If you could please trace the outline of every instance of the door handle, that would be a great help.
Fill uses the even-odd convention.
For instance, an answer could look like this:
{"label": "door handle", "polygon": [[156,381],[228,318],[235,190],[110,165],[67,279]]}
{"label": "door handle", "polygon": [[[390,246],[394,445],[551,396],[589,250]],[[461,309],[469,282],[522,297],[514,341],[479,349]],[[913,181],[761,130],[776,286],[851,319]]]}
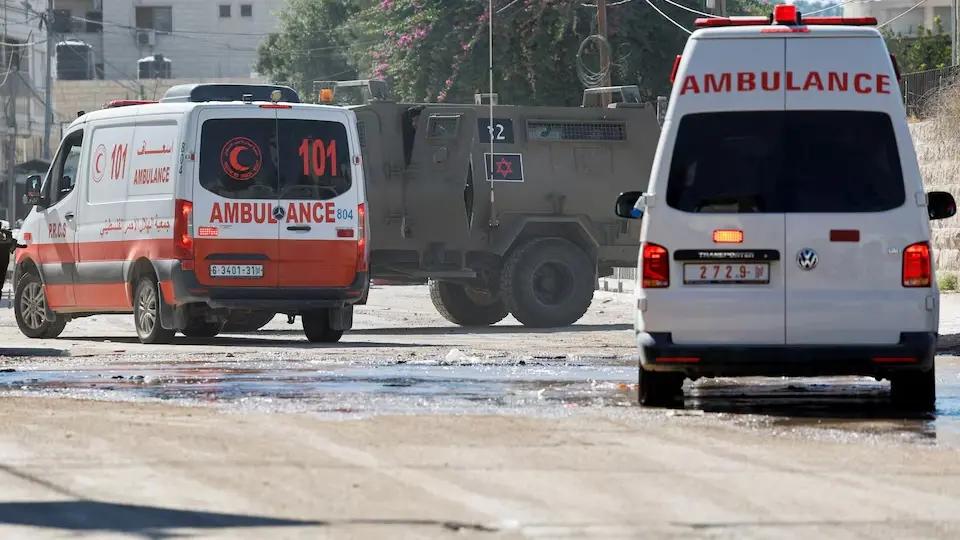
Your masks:
{"label": "door handle", "polygon": [[65,214],[64,217],[67,221],[71,221],[75,218],[75,214],[71,212]]}
{"label": "door handle", "polygon": [[288,231],[292,231],[307,232],[313,229],[312,228],[312,227],[308,225],[297,225],[293,226],[288,226],[287,229]]}

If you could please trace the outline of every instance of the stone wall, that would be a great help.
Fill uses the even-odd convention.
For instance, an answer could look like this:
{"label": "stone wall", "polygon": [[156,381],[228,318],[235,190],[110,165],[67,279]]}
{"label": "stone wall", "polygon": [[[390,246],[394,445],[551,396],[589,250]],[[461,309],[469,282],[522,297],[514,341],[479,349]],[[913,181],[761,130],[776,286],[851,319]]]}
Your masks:
{"label": "stone wall", "polygon": [[[954,125],[956,121],[945,120],[941,118],[918,123],[911,125],[912,132],[924,183],[927,191],[948,191],[960,202],[960,135]],[[936,266],[938,270],[950,272],[960,272],[960,216],[949,219],[931,222],[932,234],[932,242],[935,249]]]}

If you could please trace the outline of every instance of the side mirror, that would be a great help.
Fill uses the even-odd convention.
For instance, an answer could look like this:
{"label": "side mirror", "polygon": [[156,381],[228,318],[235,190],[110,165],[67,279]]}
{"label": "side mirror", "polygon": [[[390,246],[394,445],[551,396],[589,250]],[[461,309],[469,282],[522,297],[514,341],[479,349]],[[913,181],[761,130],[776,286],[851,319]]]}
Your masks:
{"label": "side mirror", "polygon": [[939,220],[953,217],[956,213],[957,209],[954,197],[949,192],[936,191],[927,193],[927,204],[929,220]]}
{"label": "side mirror", "polygon": [[615,206],[615,214],[619,217],[627,219],[638,219],[643,216],[643,211],[635,207],[637,202],[643,194],[643,192],[635,191],[621,193],[618,197]]}
{"label": "side mirror", "polygon": [[31,175],[26,180],[26,189],[23,198],[24,204],[31,205],[42,205],[42,196],[41,185],[42,179],[40,175]]}

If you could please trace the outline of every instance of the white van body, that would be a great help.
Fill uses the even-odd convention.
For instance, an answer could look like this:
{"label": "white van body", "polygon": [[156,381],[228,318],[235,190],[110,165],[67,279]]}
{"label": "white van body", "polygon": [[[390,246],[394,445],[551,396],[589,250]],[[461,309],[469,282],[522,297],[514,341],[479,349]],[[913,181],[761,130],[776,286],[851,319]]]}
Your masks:
{"label": "white van body", "polygon": [[367,288],[364,185],[355,115],[344,108],[299,103],[238,102],[157,102],[109,108],[78,117],[65,131],[64,140],[44,183],[43,200],[24,220],[21,240],[28,246],[17,253],[17,276],[32,274],[42,280],[47,320],[62,320],[97,313],[134,312],[137,281],[148,274],[157,284],[163,330],[216,326],[235,312],[260,312],[299,315],[321,312],[336,331],[350,328],[353,304],[363,297]]}
{"label": "white van body", "polygon": [[[647,191],[638,201],[634,215],[642,213],[640,276],[637,291],[636,333],[641,353],[641,375],[676,374],[689,377],[739,375],[874,375],[882,378],[905,371],[931,373],[938,325],[938,293],[930,265],[928,209],[893,62],[877,29],[854,26],[767,24],[698,29],[690,38],[678,63],[672,94]],[[925,264],[926,279],[906,286],[904,273],[920,267]],[[678,390],[677,377],[663,378],[664,384]],[[660,262],[645,261],[645,253]]]}

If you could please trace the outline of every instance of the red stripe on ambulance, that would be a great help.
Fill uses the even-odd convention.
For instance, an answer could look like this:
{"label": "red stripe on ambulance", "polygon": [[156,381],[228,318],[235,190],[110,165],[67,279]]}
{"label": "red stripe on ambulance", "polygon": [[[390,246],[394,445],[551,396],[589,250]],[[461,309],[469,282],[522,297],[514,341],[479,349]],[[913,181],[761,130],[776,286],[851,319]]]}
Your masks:
{"label": "red stripe on ambulance", "polygon": [[684,78],[679,95],[693,94],[744,93],[759,90],[769,92],[785,90],[792,92],[854,92],[858,94],[878,94],[887,95],[891,94],[892,78],[886,74],[830,72],[823,73],[812,71],[806,73],[769,71],[763,72],[748,72],[690,75]]}

